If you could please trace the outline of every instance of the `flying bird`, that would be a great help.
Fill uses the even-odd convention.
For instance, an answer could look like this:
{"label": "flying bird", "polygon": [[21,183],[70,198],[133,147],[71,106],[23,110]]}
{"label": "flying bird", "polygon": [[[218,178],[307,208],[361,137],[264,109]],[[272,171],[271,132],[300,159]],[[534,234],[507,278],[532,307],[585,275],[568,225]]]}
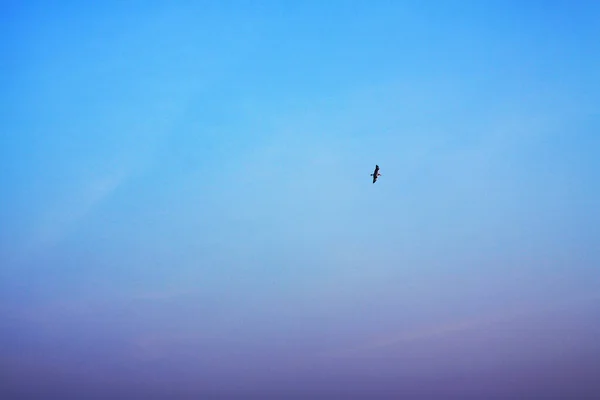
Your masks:
{"label": "flying bird", "polygon": [[370,175],[373,177],[373,184],[377,181],[378,177],[382,175],[379,172],[379,167],[377,164],[375,167],[374,173]]}

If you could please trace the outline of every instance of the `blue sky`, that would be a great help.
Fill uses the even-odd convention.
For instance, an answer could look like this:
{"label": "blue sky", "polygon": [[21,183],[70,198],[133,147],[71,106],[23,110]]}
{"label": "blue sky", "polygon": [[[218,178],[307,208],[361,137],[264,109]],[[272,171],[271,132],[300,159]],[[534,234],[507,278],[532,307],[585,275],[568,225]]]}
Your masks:
{"label": "blue sky", "polygon": [[[103,383],[110,382],[118,393],[187,393],[193,397],[207,390],[258,394],[276,388],[288,394],[301,384],[318,394],[353,386],[368,392],[371,384],[401,393],[420,393],[434,382],[448,393],[498,392],[511,374],[522,377],[520,393],[587,393],[600,388],[587,378],[600,361],[600,211],[600,113],[600,7],[592,2],[283,2],[105,2],[96,6],[67,2],[30,2],[3,4],[0,136],[0,360],[6,393],[27,394],[28,381],[63,398],[78,378],[79,390],[114,396]],[[580,372],[562,387],[541,370],[549,361]],[[444,380],[451,374],[483,375],[481,387],[453,386]],[[374,186],[368,177],[377,162],[383,175]]]}

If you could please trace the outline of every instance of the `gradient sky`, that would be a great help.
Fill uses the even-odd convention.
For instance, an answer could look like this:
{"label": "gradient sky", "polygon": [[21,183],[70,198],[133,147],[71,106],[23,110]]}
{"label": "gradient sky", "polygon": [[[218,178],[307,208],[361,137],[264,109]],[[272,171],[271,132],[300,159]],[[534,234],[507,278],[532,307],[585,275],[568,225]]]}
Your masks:
{"label": "gradient sky", "polygon": [[[277,394],[284,398],[331,398],[335,393],[367,398],[503,398],[560,395],[575,399],[600,394],[600,91],[600,4],[589,1],[179,1],[105,1],[94,4],[60,1],[3,2],[0,29],[0,129],[0,398],[208,398],[208,394],[260,398]],[[369,175],[377,162],[383,177],[373,186]]]}

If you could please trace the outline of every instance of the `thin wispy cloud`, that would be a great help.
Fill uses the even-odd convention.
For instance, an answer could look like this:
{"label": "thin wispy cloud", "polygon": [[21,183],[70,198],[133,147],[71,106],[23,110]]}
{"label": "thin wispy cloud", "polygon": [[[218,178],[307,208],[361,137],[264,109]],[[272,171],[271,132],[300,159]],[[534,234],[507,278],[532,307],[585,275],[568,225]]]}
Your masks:
{"label": "thin wispy cloud", "polygon": [[400,345],[409,345],[414,342],[446,337],[468,331],[496,325],[524,317],[545,315],[559,310],[563,313],[565,308],[569,309],[600,302],[600,293],[593,292],[561,300],[554,300],[545,304],[533,306],[529,305],[519,306],[501,313],[495,312],[490,315],[471,318],[436,326],[427,327],[391,335],[381,336],[356,347],[338,350],[322,354],[323,357],[343,358],[356,356],[367,357],[370,352]]}
{"label": "thin wispy cloud", "polygon": [[80,190],[75,193],[61,196],[61,204],[54,209],[46,213],[35,230],[34,237],[35,247],[40,246],[46,248],[52,247],[57,244],[77,226],[88,215],[103,202],[107,200],[126,180],[127,176],[123,174],[104,177],[99,179],[93,179]]}

